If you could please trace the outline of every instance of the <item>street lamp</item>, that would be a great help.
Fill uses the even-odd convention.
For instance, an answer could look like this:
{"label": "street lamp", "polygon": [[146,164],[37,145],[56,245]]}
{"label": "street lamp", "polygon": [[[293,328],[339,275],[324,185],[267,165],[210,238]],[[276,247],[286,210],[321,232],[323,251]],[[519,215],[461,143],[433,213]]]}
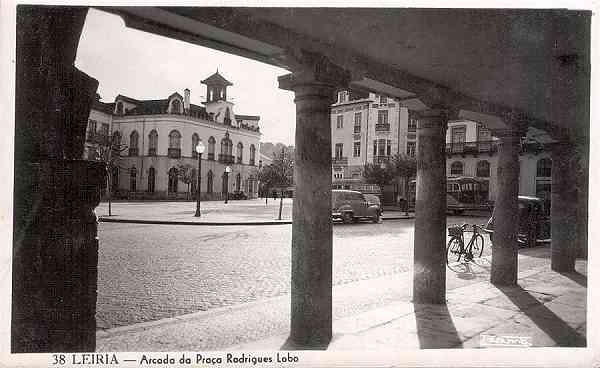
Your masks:
{"label": "street lamp", "polygon": [[195,148],[195,149],[198,154],[198,164],[197,187],[197,201],[196,208],[195,217],[200,217],[201,215],[200,211],[201,191],[201,161],[202,153],[204,152],[205,148],[204,144],[200,140]]}
{"label": "street lamp", "polygon": [[225,172],[225,185],[224,183],[225,189],[225,204],[229,203],[228,202],[228,176],[231,171],[232,171],[231,167],[227,166],[226,165]]}

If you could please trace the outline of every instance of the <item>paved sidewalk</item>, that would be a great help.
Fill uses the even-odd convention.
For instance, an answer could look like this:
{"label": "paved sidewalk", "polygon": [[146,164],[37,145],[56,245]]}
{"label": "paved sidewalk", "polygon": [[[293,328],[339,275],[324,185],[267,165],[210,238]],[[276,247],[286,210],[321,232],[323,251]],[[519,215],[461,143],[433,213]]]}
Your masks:
{"label": "paved sidewalk", "polygon": [[[196,201],[186,201],[168,202],[164,201],[148,202],[112,202],[111,216],[108,216],[108,202],[103,202],[95,209],[100,222],[115,222],[161,224],[194,225],[279,225],[292,223],[292,199],[286,198],[283,201],[281,221],[278,219],[280,200],[269,199],[265,205],[265,199],[239,200],[231,200],[226,204],[222,201],[207,201],[201,202],[201,217],[195,217]],[[400,211],[390,210],[383,213],[382,220],[390,220],[409,219],[414,218],[414,213],[406,214]]]}
{"label": "paved sidewalk", "polygon": [[[519,255],[519,279],[517,287],[497,288],[489,283],[490,259],[483,258],[472,264],[452,264],[447,273],[447,306],[419,305],[411,303],[412,271],[392,276],[355,282],[334,287],[333,292],[334,337],[328,349],[337,351],[356,350],[386,350],[440,348],[482,348],[482,336],[487,335],[487,342],[499,342],[498,337],[511,336],[513,345],[518,337],[523,344],[539,347],[565,346],[576,347],[586,346],[587,261],[577,260],[576,273],[562,274],[551,271],[549,264],[549,246],[522,250]],[[193,351],[216,350],[280,350],[289,334],[289,294],[276,298],[151,322],[97,332],[97,351]]]}

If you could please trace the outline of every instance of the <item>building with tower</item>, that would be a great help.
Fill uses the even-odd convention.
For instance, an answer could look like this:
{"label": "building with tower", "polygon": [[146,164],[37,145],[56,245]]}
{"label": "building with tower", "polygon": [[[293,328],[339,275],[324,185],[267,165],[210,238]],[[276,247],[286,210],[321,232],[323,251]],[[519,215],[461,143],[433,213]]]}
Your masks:
{"label": "building with tower", "polygon": [[[260,116],[235,114],[233,103],[227,99],[227,87],[234,85],[217,72],[200,82],[206,86],[206,100],[202,106],[190,103],[191,90],[186,88],[181,96],[177,91],[164,99],[140,100],[119,94],[112,103],[103,103],[97,98],[90,113],[86,141],[86,159],[106,159],[107,146],[111,144],[122,151],[112,168],[110,189],[113,197],[131,199],[177,199],[192,198],[197,189],[196,171],[198,164],[198,153],[194,150],[200,140],[206,148],[202,156],[201,193],[202,200],[221,199],[225,193],[241,192],[250,198],[257,197],[257,175],[261,132],[259,126]],[[225,169],[228,165],[232,170],[226,180]]]}

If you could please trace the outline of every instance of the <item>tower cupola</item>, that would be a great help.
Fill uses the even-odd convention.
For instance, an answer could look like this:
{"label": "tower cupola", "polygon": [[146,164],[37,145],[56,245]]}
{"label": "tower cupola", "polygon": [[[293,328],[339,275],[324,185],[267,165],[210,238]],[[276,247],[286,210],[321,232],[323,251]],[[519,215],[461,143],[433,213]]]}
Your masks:
{"label": "tower cupola", "polygon": [[219,75],[218,68],[216,72],[206,79],[200,82],[207,86],[206,99],[206,103],[221,101],[227,101],[227,87],[234,85],[227,80],[220,74]]}

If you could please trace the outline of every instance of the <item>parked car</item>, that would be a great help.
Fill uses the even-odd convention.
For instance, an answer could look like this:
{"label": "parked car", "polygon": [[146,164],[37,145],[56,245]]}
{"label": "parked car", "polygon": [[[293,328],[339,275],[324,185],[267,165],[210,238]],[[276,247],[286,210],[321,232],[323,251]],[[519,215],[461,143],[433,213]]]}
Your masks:
{"label": "parked car", "polygon": [[363,194],[357,191],[347,190],[332,190],[332,219],[340,219],[345,223],[357,222],[361,219],[369,219],[376,223],[378,223],[380,219],[380,207],[377,205],[369,203]]}
{"label": "parked car", "polygon": [[243,200],[247,199],[247,195],[244,192],[240,191],[234,191],[231,195],[230,199],[238,200],[243,199]]}
{"label": "parked car", "polygon": [[[519,245],[528,247],[535,246],[537,241],[550,238],[550,219],[546,214],[544,207],[544,202],[541,198],[528,196],[518,196],[518,213],[519,217],[518,236],[518,241]],[[497,207],[494,207],[493,212],[485,227],[485,231],[490,234],[490,239],[493,243],[494,224]]]}
{"label": "parked car", "polygon": [[380,198],[377,195],[373,194],[369,194],[363,193],[363,194],[369,205],[375,205],[379,207],[379,213],[380,217],[383,211],[383,207],[382,207]]}

